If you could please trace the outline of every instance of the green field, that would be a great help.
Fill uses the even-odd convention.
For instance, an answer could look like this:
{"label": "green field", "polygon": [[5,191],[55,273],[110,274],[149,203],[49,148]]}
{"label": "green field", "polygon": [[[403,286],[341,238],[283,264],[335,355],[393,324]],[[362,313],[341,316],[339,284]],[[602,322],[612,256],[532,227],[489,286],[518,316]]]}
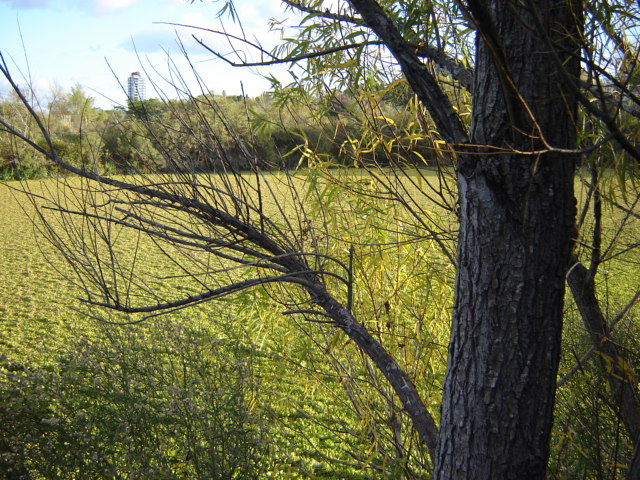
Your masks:
{"label": "green field", "polygon": [[[82,292],[62,276],[70,272],[60,256],[46,243],[30,221],[34,206],[10,184],[0,185],[0,370],[0,469],[10,469],[19,478],[377,478],[383,470],[387,478],[427,478],[428,460],[384,381],[343,334],[331,327],[284,314],[280,287],[260,287],[131,326],[111,326],[76,311]],[[432,171],[389,181],[402,183],[406,197],[415,199],[423,225],[396,204],[362,193],[373,192],[372,179],[360,171],[334,172],[334,182],[309,174],[296,179],[295,187],[318,231],[325,229],[327,254],[348,262],[350,245],[355,245],[353,308],[365,324],[397,358],[417,384],[431,411],[438,412],[440,386],[445,367],[454,270],[436,241],[421,234],[423,227],[455,229],[455,221],[419,191],[442,188]],[[602,425],[613,422],[610,412],[589,400],[602,386],[596,362],[591,362],[561,389],[551,469],[560,473],[568,463],[576,472],[586,468],[602,446],[589,441],[594,411]],[[618,230],[622,217],[619,209],[609,208],[606,215],[605,241],[616,239],[600,276],[601,298],[610,319],[639,287],[638,219],[631,215]],[[135,249],[139,267],[154,278],[158,293],[170,295],[195,288],[177,280],[175,268],[149,242],[134,248],[134,237],[118,236],[125,259]],[[570,299],[568,303],[562,374],[567,373],[590,344]],[[267,202],[264,207],[275,219],[300,215],[282,177],[267,175],[278,200],[288,198],[282,211]],[[637,353],[637,307],[619,326],[621,343]],[[28,183],[32,192],[58,192],[55,180]],[[627,449],[624,438],[612,439],[603,434],[602,438]]]}
{"label": "green field", "polygon": [[23,359],[32,359],[40,357],[39,352],[46,352],[51,346],[72,333],[72,328],[78,318],[68,309],[74,294],[53,271],[47,259],[41,252],[33,227],[28,215],[31,211],[29,202],[10,188],[20,184],[0,185],[0,201],[2,205],[0,236],[0,293],[2,300],[0,307],[0,336],[2,344],[2,353],[12,358]]}
{"label": "green field", "polygon": [[[9,452],[9,463],[50,478],[98,478],[153,474],[154,478],[244,478],[315,476],[319,478],[368,478],[381,467],[399,474],[408,466],[418,473],[425,458],[397,456],[386,420],[395,409],[381,380],[343,335],[334,329],[280,314],[285,308],[272,298],[282,298],[278,288],[258,288],[129,327],[109,326],[75,311],[81,291],[60,274],[69,272],[60,255],[45,242],[32,225],[33,206],[25,196],[12,190],[21,184],[11,183],[0,187],[0,200],[4,206],[0,241],[2,270],[2,311],[0,330],[3,380],[3,449]],[[424,379],[425,396],[436,406],[445,357],[446,326],[451,292],[449,281],[452,271],[438,254],[426,261],[434,249],[431,241],[416,241],[411,222],[398,232],[399,213],[356,202],[357,195],[308,178],[296,180],[301,196],[311,182],[334,210],[328,222],[332,228],[343,230],[343,238],[327,248],[345,259],[350,241],[387,243],[405,236],[409,241],[393,247],[358,245],[359,265],[355,273],[368,287],[356,290],[355,303],[374,332],[391,348],[398,350],[413,378]],[[151,275],[171,279],[171,266],[148,244],[139,251],[137,263]],[[406,418],[396,412],[403,443],[397,447],[409,451],[414,440]],[[279,202],[288,196],[283,179],[267,174]],[[349,172],[350,188],[369,188],[370,181],[361,173]],[[47,190],[56,195],[56,181],[29,182],[32,192]],[[213,424],[221,425],[218,434],[228,438],[228,444],[207,435]],[[179,282],[164,279],[158,289],[187,288]],[[173,395],[185,398],[191,409],[175,409]],[[243,461],[246,469],[229,477],[232,461]],[[423,266],[431,262],[441,280],[427,276]],[[234,398],[232,404],[216,405],[215,398]],[[216,477],[215,459],[228,469]],[[105,456],[95,461],[90,451],[105,450]],[[283,215],[296,215],[290,201]],[[275,206],[265,202],[264,208],[276,212]],[[134,446],[137,455],[126,453]]]}

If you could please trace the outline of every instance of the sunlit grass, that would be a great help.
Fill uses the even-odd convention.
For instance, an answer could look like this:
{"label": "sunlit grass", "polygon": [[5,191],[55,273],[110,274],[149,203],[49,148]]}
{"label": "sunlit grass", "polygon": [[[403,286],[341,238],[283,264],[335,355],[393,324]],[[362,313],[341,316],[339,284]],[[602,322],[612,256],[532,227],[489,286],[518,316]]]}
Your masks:
{"label": "sunlit grass", "polygon": [[[270,465],[276,478],[293,478],[305,471],[327,478],[371,478],[372,470],[361,470],[350,454],[369,455],[368,461],[378,466],[406,462],[393,454],[390,419],[399,416],[404,447],[411,452],[412,434],[408,422],[386,396],[386,384],[342,333],[332,327],[308,322],[299,317],[283,315],[282,292],[277,286],[253,289],[126,328],[105,325],[74,310],[82,293],[62,275],[70,273],[62,258],[40,237],[30,221],[33,205],[16,190],[20,183],[0,184],[0,203],[3,207],[0,228],[0,351],[5,367],[18,364],[69,374],[63,359],[79,355],[89,344],[92,352],[136,367],[140,376],[154,370],[153,362],[171,362],[162,349],[178,342],[171,355],[204,355],[204,365],[214,365],[218,359],[210,343],[223,342],[250,358],[252,371],[261,386],[247,400],[248,410],[269,423]],[[335,170],[319,175],[305,170],[293,180],[274,174],[266,174],[275,194],[262,205],[270,215],[296,215],[296,201],[302,201],[314,226],[324,231],[326,252],[347,263],[353,245],[354,275],[353,312],[399,361],[416,383],[433,413],[437,415],[441,383],[444,372],[453,294],[453,267],[434,240],[425,236],[417,220],[394,202],[378,198],[372,177],[359,170]],[[610,319],[640,286],[638,248],[632,248],[640,236],[637,218],[631,216],[611,252],[620,253],[604,264],[598,275],[600,297]],[[432,170],[389,179],[400,184],[423,218],[451,231],[448,246],[453,246],[455,216],[422,194],[427,181],[437,188],[439,180]],[[150,242],[138,247],[137,264],[155,278],[158,292],[177,295],[187,291],[177,278],[177,272]],[[566,354],[562,360],[561,375],[574,365],[576,357],[591,345],[572,304],[568,299],[565,338]],[[139,338],[154,342],[183,323],[198,332],[193,349],[176,338],[165,337],[165,345],[146,346],[126,339]],[[608,208],[605,215],[605,245],[615,234],[623,216],[620,209]],[[55,180],[28,183],[30,191],[56,193]],[[637,309],[619,326],[622,336],[637,329]],[[126,257],[136,237],[123,232],[119,238],[121,253]],[[342,300],[347,298],[339,284],[329,285]],[[152,391],[153,376],[140,380],[147,391]],[[117,351],[126,342],[131,361]],[[574,393],[563,391],[560,398],[570,403]],[[64,375],[58,385],[75,384]],[[559,422],[565,419],[564,407],[558,409]],[[295,196],[288,189],[292,181],[297,189]],[[577,182],[578,195],[585,191]]]}
{"label": "sunlit grass", "polygon": [[[35,231],[29,218],[33,216],[33,206],[24,195],[11,190],[22,186],[17,183],[0,186],[0,199],[7,209],[0,239],[2,254],[2,313],[0,353],[11,370],[17,361],[31,368],[49,367],[66,371],[59,362],[82,345],[102,345],[102,356],[119,347],[108,338],[130,330],[152,339],[151,333],[163,325],[186,322],[196,325],[213,338],[224,341],[251,353],[254,372],[263,386],[252,403],[272,422],[272,459],[283,478],[293,478],[308,468],[328,478],[369,478],[371,471],[359,471],[349,453],[363,452],[391,441],[382,431],[374,434],[373,425],[392,414],[389,401],[377,398],[386,388],[384,380],[377,377],[346,337],[332,327],[309,323],[300,318],[282,315],[280,287],[255,288],[224,299],[190,308],[131,327],[108,326],[75,311],[81,291],[64,277],[70,273],[62,257]],[[361,171],[334,170],[329,179],[311,172],[301,172],[293,180],[280,174],[266,174],[264,210],[278,222],[290,214],[294,219],[302,201],[310,222],[322,230],[326,221],[324,250],[344,262],[349,259],[349,245],[355,245],[353,312],[398,356],[434,408],[439,400],[438,379],[443,371],[447,323],[438,320],[443,313],[448,318],[451,291],[446,280],[452,272],[441,272],[431,278],[424,271],[428,263],[440,269],[447,262],[433,262],[433,244],[416,235],[415,219],[405,217],[399,208],[380,208],[381,200],[359,196],[362,191],[373,192],[371,179]],[[126,261],[137,241],[136,264],[153,278],[158,292],[178,295],[186,291],[178,277],[179,271],[147,240],[119,231],[117,249]],[[62,192],[55,180],[27,183],[30,192],[54,197]],[[377,447],[368,452],[374,465],[395,461],[392,448],[387,459]],[[419,196],[419,184],[434,176],[431,171],[406,183],[413,195]],[[414,441],[406,418],[401,420],[407,446]],[[337,293],[345,302],[346,294],[338,289]],[[134,359],[138,347],[130,346]],[[331,213],[320,213],[321,206]]]}

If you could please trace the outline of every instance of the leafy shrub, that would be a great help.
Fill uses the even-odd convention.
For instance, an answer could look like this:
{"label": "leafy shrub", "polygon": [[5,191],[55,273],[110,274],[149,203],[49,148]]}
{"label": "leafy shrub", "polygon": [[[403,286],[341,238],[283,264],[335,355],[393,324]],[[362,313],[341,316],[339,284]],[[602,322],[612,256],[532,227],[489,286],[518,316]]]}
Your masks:
{"label": "leafy shrub", "polygon": [[157,479],[180,478],[239,479],[259,478],[265,467],[264,427],[257,422],[254,409],[257,388],[251,365],[251,356],[236,345],[212,338],[209,333],[187,321],[132,327],[105,327],[99,339],[80,338],[59,357],[52,367],[38,368],[17,364],[3,357],[0,368],[0,468],[10,478],[20,479],[33,478],[153,478]]}

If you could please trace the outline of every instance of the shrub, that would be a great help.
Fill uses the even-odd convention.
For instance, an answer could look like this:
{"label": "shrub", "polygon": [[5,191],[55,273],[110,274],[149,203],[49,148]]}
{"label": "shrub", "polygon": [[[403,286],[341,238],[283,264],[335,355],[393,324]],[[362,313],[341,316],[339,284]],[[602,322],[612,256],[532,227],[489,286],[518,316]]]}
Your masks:
{"label": "shrub", "polygon": [[187,321],[172,323],[132,327],[105,327],[98,339],[80,338],[49,367],[31,367],[14,363],[4,357],[0,366],[0,468],[11,478],[177,478],[246,479],[259,478],[265,467],[265,431],[253,410],[257,388],[249,354],[230,342],[215,339],[206,331]]}

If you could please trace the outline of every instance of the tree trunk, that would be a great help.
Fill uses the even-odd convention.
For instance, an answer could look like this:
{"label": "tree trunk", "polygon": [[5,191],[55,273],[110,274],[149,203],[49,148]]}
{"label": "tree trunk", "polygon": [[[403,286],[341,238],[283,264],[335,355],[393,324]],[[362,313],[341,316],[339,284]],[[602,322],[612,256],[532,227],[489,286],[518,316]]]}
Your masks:
{"label": "tree trunk", "polygon": [[[544,478],[547,462],[562,328],[564,279],[574,233],[575,202],[573,192],[574,155],[556,149],[574,149],[576,144],[575,119],[577,102],[571,83],[579,76],[579,64],[568,53],[576,50],[575,39],[579,25],[567,0],[527,2],[537,13],[507,0],[469,1],[469,11],[478,29],[471,144],[475,150],[462,156],[459,166],[460,225],[455,307],[444,390],[435,479],[495,478],[506,479]],[[560,74],[559,65],[564,65],[565,73]]]}

